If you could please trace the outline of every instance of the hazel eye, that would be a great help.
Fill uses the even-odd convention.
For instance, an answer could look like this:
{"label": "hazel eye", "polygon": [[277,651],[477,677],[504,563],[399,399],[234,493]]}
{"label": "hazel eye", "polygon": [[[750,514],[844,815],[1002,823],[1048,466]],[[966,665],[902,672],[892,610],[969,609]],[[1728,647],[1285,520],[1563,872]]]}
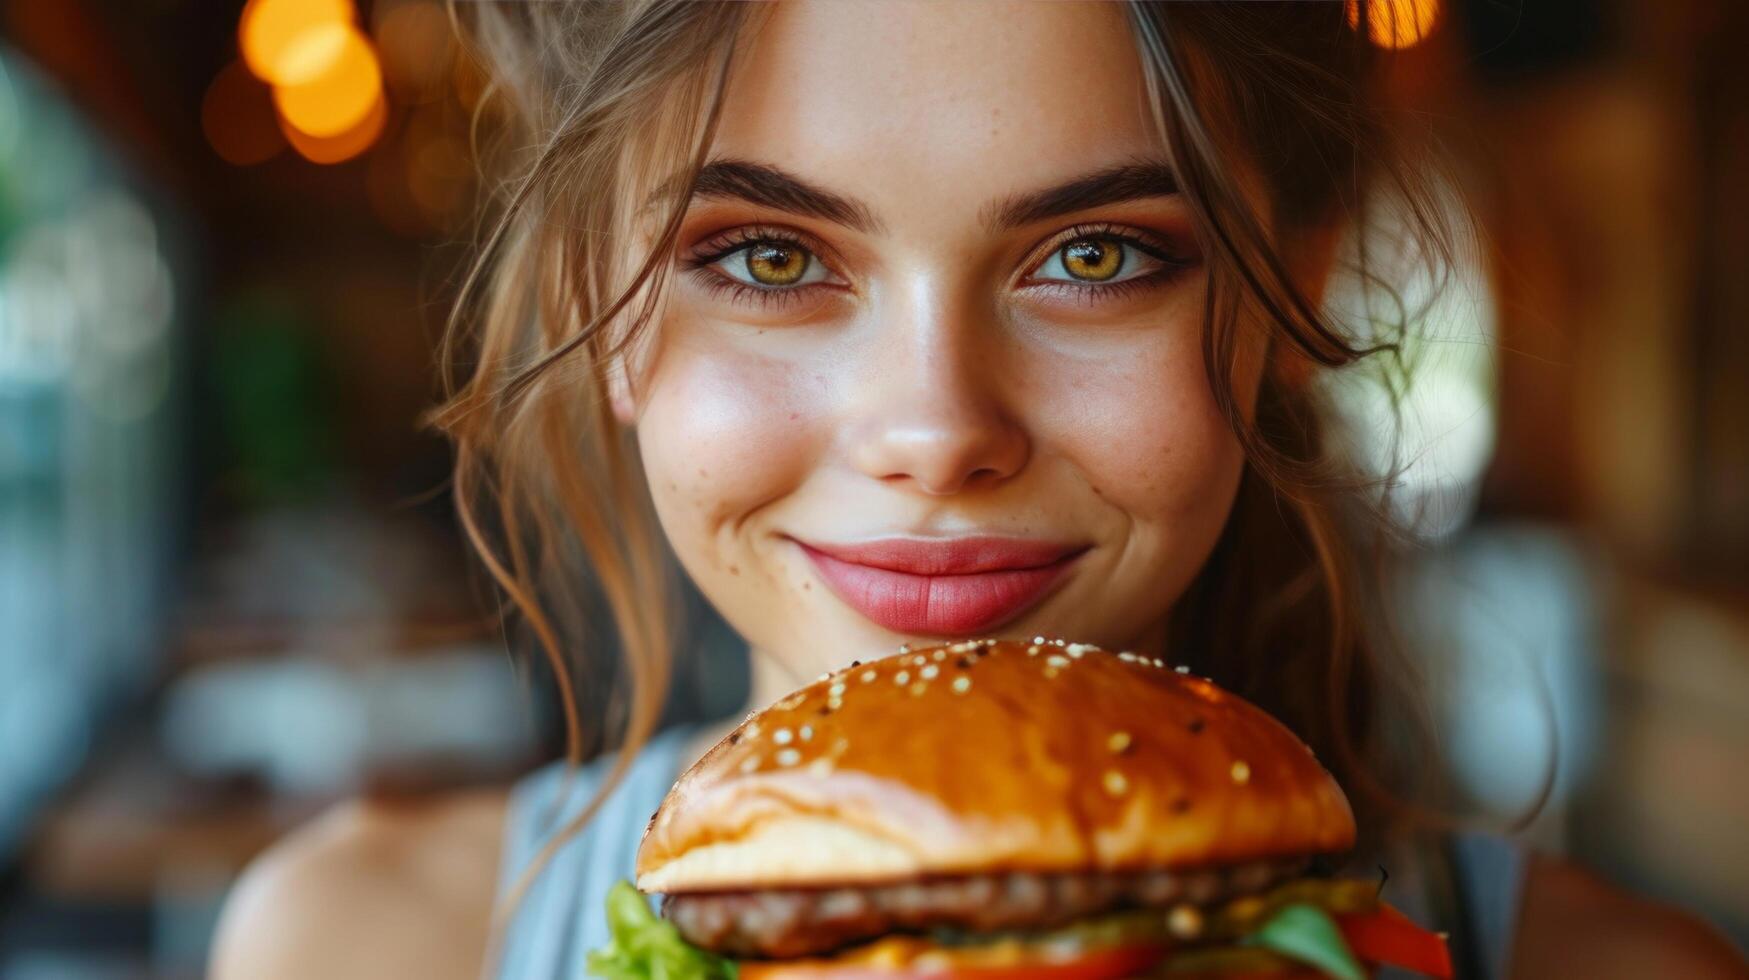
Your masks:
{"label": "hazel eye", "polygon": [[1053,252],[1031,276],[1036,280],[1048,281],[1106,283],[1121,281],[1148,274],[1161,267],[1164,263],[1130,243],[1114,237],[1088,236],[1069,241]]}
{"label": "hazel eye", "polygon": [[787,288],[825,281],[828,277],[826,268],[805,248],[795,243],[776,240],[761,240],[750,243],[723,256],[713,263],[724,275],[738,282],[761,288]]}

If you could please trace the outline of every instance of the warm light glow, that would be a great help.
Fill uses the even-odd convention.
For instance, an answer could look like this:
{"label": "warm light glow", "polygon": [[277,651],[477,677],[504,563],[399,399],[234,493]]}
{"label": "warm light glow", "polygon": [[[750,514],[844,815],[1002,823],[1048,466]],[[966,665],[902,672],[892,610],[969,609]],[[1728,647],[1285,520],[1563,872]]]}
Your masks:
{"label": "warm light glow", "polygon": [[[1385,48],[1400,49],[1412,46],[1425,39],[1431,32],[1439,16],[1440,0],[1367,0],[1368,36],[1374,43]],[[1360,28],[1359,0],[1347,0],[1346,6],[1348,21],[1351,27]]]}
{"label": "warm light glow", "polygon": [[388,115],[387,104],[379,89],[377,96],[364,117],[351,128],[332,136],[314,136],[300,131],[282,119],[282,129],[287,139],[300,155],[313,162],[321,164],[335,164],[358,156],[373,144],[384,129]]}
{"label": "warm light glow", "polygon": [[318,138],[340,137],[356,129],[383,98],[381,69],[371,45],[357,30],[348,28],[325,69],[321,73],[298,84],[275,86],[274,100],[283,119],[293,128],[305,135]]}
{"label": "warm light glow", "polygon": [[277,63],[275,87],[293,86],[314,81],[330,71],[346,53],[349,37],[356,30],[349,23],[333,22],[313,27],[300,33],[296,38],[284,46]]}
{"label": "warm light glow", "polygon": [[389,90],[398,100],[424,101],[437,95],[452,61],[452,26],[442,4],[436,0],[401,0],[385,7],[382,2],[373,6],[373,15],[376,19],[373,33]]}
{"label": "warm light glow", "polygon": [[270,159],[284,149],[286,142],[275,122],[275,113],[268,88],[240,62],[232,62],[215,77],[203,99],[201,113],[202,129],[214,151],[228,163],[241,166],[256,164]]}
{"label": "warm light glow", "polygon": [[[249,0],[241,15],[239,39],[244,61],[257,76],[273,84],[295,84],[306,81],[322,71],[324,64],[320,52],[324,28],[349,27],[356,20],[352,0]],[[327,43],[333,43],[333,34],[328,32]]]}
{"label": "warm light glow", "polygon": [[471,174],[465,147],[453,139],[437,137],[409,145],[409,165],[405,183],[413,200],[425,213],[438,219],[452,212],[463,203]]}

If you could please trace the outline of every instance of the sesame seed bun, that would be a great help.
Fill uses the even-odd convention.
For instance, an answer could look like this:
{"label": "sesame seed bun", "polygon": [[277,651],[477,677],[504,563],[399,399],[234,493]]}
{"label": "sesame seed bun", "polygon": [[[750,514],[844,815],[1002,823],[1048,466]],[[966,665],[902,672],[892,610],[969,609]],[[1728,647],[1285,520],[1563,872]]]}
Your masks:
{"label": "sesame seed bun", "polygon": [[1263,711],[1207,682],[1154,660],[1080,644],[982,640],[907,651],[829,674],[745,721],[682,776],[651,821],[637,856],[638,888],[667,893],[877,884],[934,876],[1016,871],[1045,872],[1169,870],[1232,865],[1348,850],[1354,842],[1354,817],[1340,788],[1299,739]]}

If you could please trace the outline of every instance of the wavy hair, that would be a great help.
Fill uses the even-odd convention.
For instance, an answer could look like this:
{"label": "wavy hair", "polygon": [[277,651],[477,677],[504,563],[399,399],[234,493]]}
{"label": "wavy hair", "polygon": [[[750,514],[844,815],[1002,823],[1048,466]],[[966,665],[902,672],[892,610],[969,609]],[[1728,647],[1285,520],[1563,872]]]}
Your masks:
{"label": "wavy hair", "polygon": [[[463,281],[442,352],[446,400],[431,418],[455,443],[454,495],[463,527],[525,635],[547,659],[559,685],[572,764],[614,742],[622,749],[593,802],[549,846],[544,856],[585,823],[657,726],[672,674],[676,572],[659,534],[635,451],[605,403],[614,357],[656,321],[686,194],[654,194],[663,180],[685,188],[706,160],[729,66],[760,6],[699,0],[617,0],[613,2],[465,4],[463,32],[491,78],[479,147],[492,194],[476,261]],[[1454,236],[1420,137],[1377,96],[1381,49],[1368,41],[1366,0],[1337,3],[1126,3],[1156,122],[1205,246],[1208,289],[1202,347],[1208,379],[1247,457],[1237,502],[1213,554],[1172,615],[1173,654],[1280,717],[1314,747],[1356,798],[1363,829],[1382,830],[1417,792],[1397,747],[1416,744],[1416,684],[1376,627],[1381,528],[1370,483],[1333,450],[1320,377],[1367,359],[1388,379],[1402,372],[1399,341],[1415,315],[1339,323],[1296,277],[1293,258],[1336,225],[1362,229],[1379,206],[1405,216],[1431,269],[1448,267]],[[1244,330],[1265,330],[1271,354],[1253,412],[1235,396],[1234,357]],[[1365,247],[1338,274],[1380,279]],[[609,623],[617,643],[587,642],[599,620]],[[1247,192],[1240,173],[1256,175],[1263,208]]]}

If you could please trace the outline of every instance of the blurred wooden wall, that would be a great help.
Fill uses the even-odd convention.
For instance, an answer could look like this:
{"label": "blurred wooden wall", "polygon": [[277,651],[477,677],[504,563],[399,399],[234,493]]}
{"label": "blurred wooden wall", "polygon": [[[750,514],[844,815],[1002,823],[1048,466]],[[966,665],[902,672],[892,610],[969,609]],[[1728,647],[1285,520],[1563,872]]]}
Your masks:
{"label": "blurred wooden wall", "polygon": [[1500,445],[1485,488],[1484,519],[1549,521],[1569,527],[1595,555],[1607,724],[1599,771],[1572,812],[1569,842],[1576,855],[1631,885],[1694,905],[1749,942],[1749,860],[1734,858],[1749,820],[1749,55],[1749,5],[1732,0],[1677,0],[1670,2],[1521,4],[1515,26],[1495,4],[1467,3],[1467,35],[1444,55],[1456,84],[1433,99],[1449,144],[1463,151],[1483,210],[1499,313]]}

